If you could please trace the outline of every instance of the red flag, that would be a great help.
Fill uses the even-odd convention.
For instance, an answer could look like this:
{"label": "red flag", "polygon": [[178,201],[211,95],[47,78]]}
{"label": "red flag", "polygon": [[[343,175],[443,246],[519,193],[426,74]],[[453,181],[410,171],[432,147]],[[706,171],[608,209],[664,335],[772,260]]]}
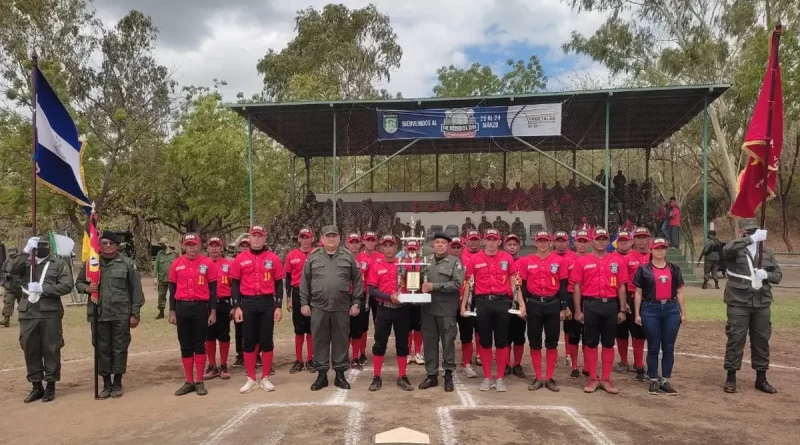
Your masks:
{"label": "red flag", "polygon": [[[99,283],[101,274],[99,258],[100,246],[99,235],[96,227],[97,213],[92,213],[88,220],[86,232],[84,236],[83,253],[83,258],[86,263],[86,278],[89,283]],[[93,303],[99,303],[99,293],[95,292],[90,296]]]}
{"label": "red flag", "polygon": [[[778,165],[783,143],[783,100],[780,65],[778,50],[780,28],[776,28],[772,35],[768,68],[765,73],[758,99],[744,140],[743,149],[750,155],[747,165],[740,175],[737,195],[730,212],[734,216],[742,218],[754,218],[757,207],[763,202],[765,195],[769,199],[773,198],[776,186]],[[768,173],[765,178],[764,164],[770,141],[768,165]],[[766,192],[764,185],[766,178]]]}

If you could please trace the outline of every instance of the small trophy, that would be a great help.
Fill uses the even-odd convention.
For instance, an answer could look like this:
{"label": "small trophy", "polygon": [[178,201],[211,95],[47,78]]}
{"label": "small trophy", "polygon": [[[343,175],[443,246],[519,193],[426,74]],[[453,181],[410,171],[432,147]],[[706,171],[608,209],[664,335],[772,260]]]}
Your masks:
{"label": "small trophy", "polygon": [[519,303],[517,297],[521,291],[521,283],[519,277],[519,275],[515,275],[513,279],[513,283],[512,290],[513,291],[512,306],[508,311],[508,313],[522,317],[521,316],[521,312],[519,308]]}
{"label": "small trophy", "polygon": [[467,294],[467,311],[465,311],[464,316],[469,317],[476,317],[477,314],[473,306],[473,300],[474,280],[474,276],[469,279],[468,283]]}
{"label": "small trophy", "polygon": [[[400,291],[398,298],[402,303],[431,303],[431,294],[421,292],[421,284],[427,281],[427,269],[430,264],[426,259],[420,256],[420,262],[413,262],[417,257],[418,253],[407,249],[407,242],[414,241],[420,244],[419,248],[421,249],[421,242],[425,240],[424,237],[406,236],[404,231],[401,239],[404,244],[404,249],[401,262],[397,263],[398,271],[398,284],[401,288],[404,281],[406,293]],[[414,219],[412,215],[411,224],[414,225]],[[412,270],[417,266],[420,270]],[[411,262],[407,262],[410,258]]]}

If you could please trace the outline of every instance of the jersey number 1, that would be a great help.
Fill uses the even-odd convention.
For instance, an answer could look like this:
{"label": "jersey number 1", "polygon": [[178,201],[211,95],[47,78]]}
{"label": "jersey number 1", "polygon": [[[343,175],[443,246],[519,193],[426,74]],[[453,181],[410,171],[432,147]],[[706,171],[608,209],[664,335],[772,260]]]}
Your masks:
{"label": "jersey number 1", "polygon": [[617,277],[611,277],[610,282],[611,287],[617,287]]}

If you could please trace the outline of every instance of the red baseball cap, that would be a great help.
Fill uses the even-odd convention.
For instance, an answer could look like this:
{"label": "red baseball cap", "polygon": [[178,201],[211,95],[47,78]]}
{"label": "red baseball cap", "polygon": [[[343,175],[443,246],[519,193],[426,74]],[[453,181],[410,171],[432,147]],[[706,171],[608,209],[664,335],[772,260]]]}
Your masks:
{"label": "red baseball cap", "polygon": [[641,236],[648,237],[651,235],[649,229],[646,227],[638,227],[633,231],[633,236],[636,237]]}
{"label": "red baseball cap", "polygon": [[386,243],[397,244],[397,243],[393,235],[384,235],[381,239],[380,244],[382,245]]}
{"label": "red baseball cap", "polygon": [[353,241],[360,242],[361,238],[357,233],[350,233],[347,237],[347,242],[349,243]]}
{"label": "red baseball cap", "polygon": [[484,234],[484,239],[495,239],[500,240],[501,238],[500,232],[496,229],[487,229]]}
{"label": "red baseball cap", "polygon": [[197,234],[193,233],[188,233],[184,235],[182,243],[184,245],[195,245],[200,243],[200,238]]}
{"label": "red baseball cap", "polygon": [[471,240],[475,239],[480,240],[481,238],[480,234],[477,230],[473,229],[472,229],[467,232],[467,237],[466,235],[467,240]]}
{"label": "red baseball cap", "polygon": [[544,240],[550,241],[552,239],[551,238],[550,234],[546,231],[540,231],[536,233],[535,237],[535,241]]}
{"label": "red baseball cap", "polygon": [[624,240],[631,240],[632,238],[630,232],[626,231],[620,231],[617,236],[617,240],[619,241]]}
{"label": "red baseball cap", "polygon": [[248,237],[244,237],[240,240],[239,245],[240,247],[243,244],[248,244],[249,246],[249,239]]}
{"label": "red baseball cap", "polygon": [[375,232],[365,232],[364,236],[363,234],[363,239],[366,241],[370,240],[377,241],[378,238]]}
{"label": "red baseball cap", "polygon": [[579,230],[576,234],[576,240],[579,241],[589,241],[590,239],[588,231],[584,230]]}
{"label": "red baseball cap", "polygon": [[464,246],[460,237],[453,237],[451,243],[451,245],[453,245]]}
{"label": "red baseball cap", "polygon": [[556,231],[553,236],[553,240],[563,240],[568,241],[569,239],[569,235],[564,231]]}
{"label": "red baseball cap", "polygon": [[255,225],[250,228],[249,233],[250,235],[254,235],[259,234],[265,236],[266,236],[266,230],[263,226],[257,225]]}
{"label": "red baseball cap", "polygon": [[411,240],[413,241],[408,241],[406,248],[408,250],[418,250],[419,248],[419,242],[415,240]]}
{"label": "red baseball cap", "polygon": [[314,236],[313,231],[309,228],[301,228],[298,234],[298,238],[301,237],[313,238]]}
{"label": "red baseball cap", "polygon": [[223,241],[218,237],[213,237],[209,239],[207,243],[209,245],[216,244],[221,246],[223,245]]}
{"label": "red baseball cap", "polygon": [[651,243],[651,249],[662,248],[666,248],[669,246],[668,245],[667,241],[663,238],[655,238]]}
{"label": "red baseball cap", "polygon": [[593,238],[595,240],[601,239],[600,238],[604,237],[607,239],[611,239],[607,230],[602,228],[599,228],[595,230]]}
{"label": "red baseball cap", "polygon": [[510,234],[508,235],[507,235],[504,241],[506,243],[510,240],[514,240],[518,242],[519,244],[520,240],[519,237],[515,234]]}

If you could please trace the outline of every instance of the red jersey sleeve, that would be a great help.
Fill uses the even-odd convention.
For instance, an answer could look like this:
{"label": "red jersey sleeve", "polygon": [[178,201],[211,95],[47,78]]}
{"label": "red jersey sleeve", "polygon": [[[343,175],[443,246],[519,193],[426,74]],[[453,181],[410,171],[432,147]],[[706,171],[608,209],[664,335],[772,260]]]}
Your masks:
{"label": "red jersey sleeve", "polygon": [[630,280],[629,271],[624,256],[623,259],[622,267],[619,268],[617,276],[618,282],[621,285],[627,284]]}
{"label": "red jersey sleeve", "polygon": [[508,255],[510,261],[509,270],[509,276],[511,276],[515,275],[518,271],[518,261],[514,260],[509,253]]}
{"label": "red jersey sleeve", "polygon": [[274,261],[274,281],[285,279],[286,272],[284,268],[283,264],[277,254],[273,253]]}
{"label": "red jersey sleeve", "polygon": [[179,263],[181,262],[179,258],[171,263],[168,273],[168,281],[173,283],[177,283],[177,274],[176,269]]}
{"label": "red jersey sleeve", "polygon": [[569,278],[570,282],[574,284],[575,283],[582,283],[583,277],[583,262],[580,258],[574,262],[574,265],[570,273]]}
{"label": "red jersey sleeve", "polygon": [[215,282],[218,280],[219,272],[218,268],[210,258],[206,258],[205,261],[208,266],[208,270],[206,276],[207,282]]}
{"label": "red jersey sleeve", "polygon": [[465,270],[464,281],[467,282],[470,278],[474,276],[474,272],[475,272],[473,264],[473,262],[470,257],[469,262],[467,262],[465,266]]}
{"label": "red jersey sleeve", "polygon": [[240,269],[241,253],[234,258],[230,265],[229,272],[229,277],[232,279],[241,280],[241,267]]}
{"label": "red jersey sleeve", "polygon": [[293,274],[293,268],[291,262],[293,258],[292,252],[294,251],[288,253],[284,264],[285,273],[288,274]]}
{"label": "red jersey sleeve", "polygon": [[379,283],[378,282],[378,278],[377,270],[381,267],[375,263],[368,268],[366,284],[369,286],[378,287]]}
{"label": "red jersey sleeve", "polygon": [[527,257],[522,257],[517,261],[516,266],[517,272],[518,270],[520,280],[528,280],[527,265]]}
{"label": "red jersey sleeve", "polygon": [[558,257],[559,263],[559,270],[557,276],[559,280],[569,279],[570,273],[569,266],[569,262],[566,258],[562,257]]}

